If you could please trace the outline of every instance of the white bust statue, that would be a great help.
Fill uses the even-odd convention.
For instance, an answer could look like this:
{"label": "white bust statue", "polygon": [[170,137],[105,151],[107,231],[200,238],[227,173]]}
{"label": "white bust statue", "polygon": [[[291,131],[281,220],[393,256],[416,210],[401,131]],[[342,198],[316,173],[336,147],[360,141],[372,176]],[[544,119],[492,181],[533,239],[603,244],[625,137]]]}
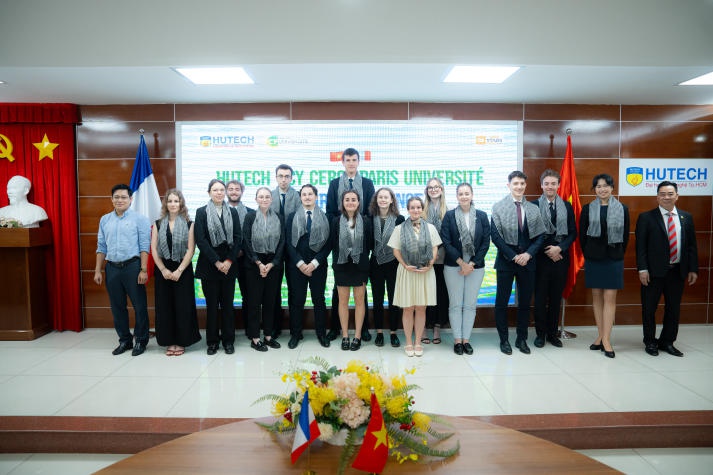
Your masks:
{"label": "white bust statue", "polygon": [[31,183],[27,178],[17,175],[9,179],[7,186],[7,193],[10,205],[0,208],[0,217],[14,219],[20,222],[22,226],[27,228],[34,227],[39,227],[39,222],[48,219],[48,216],[43,208],[28,202],[27,197],[31,187]]}

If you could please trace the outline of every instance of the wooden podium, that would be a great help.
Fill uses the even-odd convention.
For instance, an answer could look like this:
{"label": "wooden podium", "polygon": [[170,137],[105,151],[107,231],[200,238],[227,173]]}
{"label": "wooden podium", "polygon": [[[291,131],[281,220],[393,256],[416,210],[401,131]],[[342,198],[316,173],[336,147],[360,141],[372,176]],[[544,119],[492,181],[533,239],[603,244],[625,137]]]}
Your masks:
{"label": "wooden podium", "polygon": [[45,224],[38,228],[0,228],[0,262],[2,266],[0,273],[0,340],[33,340],[51,331],[50,316],[48,306],[46,268],[46,247],[52,243],[51,227]]}

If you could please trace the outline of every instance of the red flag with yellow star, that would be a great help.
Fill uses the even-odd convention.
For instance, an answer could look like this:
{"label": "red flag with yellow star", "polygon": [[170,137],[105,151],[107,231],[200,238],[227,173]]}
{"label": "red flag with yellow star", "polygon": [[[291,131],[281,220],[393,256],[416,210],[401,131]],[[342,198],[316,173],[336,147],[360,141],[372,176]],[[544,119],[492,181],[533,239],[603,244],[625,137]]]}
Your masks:
{"label": "red flag with yellow star", "polygon": [[[568,135],[565,155],[560,172],[561,178],[558,193],[561,198],[565,201],[569,201],[572,206],[577,226],[578,227],[582,206],[580,201],[577,181],[574,164],[571,137]],[[563,298],[567,299],[572,292],[576,282],[578,271],[584,266],[584,257],[580,245],[579,238],[572,243],[569,250],[570,256],[570,266],[568,272],[567,280],[563,294]]]}
{"label": "red flag with yellow star", "polygon": [[352,465],[353,468],[364,471],[374,473],[382,473],[388,457],[388,445],[387,432],[384,422],[382,413],[375,394],[372,391],[371,398],[371,418],[367,427],[362,445]]}

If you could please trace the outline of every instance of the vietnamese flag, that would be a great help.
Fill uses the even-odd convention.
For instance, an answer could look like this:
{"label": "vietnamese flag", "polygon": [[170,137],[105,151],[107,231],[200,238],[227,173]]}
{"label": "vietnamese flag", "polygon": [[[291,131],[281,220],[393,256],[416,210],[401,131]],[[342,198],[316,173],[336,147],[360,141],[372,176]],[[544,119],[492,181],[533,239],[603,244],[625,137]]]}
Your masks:
{"label": "vietnamese flag", "polygon": [[353,468],[364,471],[374,473],[382,473],[388,457],[388,444],[387,431],[385,427],[382,413],[375,394],[372,391],[371,398],[371,418],[367,427],[362,445],[352,465]]}
{"label": "vietnamese flag", "polygon": [[[561,179],[558,194],[564,201],[568,201],[572,205],[577,229],[579,229],[579,219],[582,208],[579,196],[578,186],[576,177],[572,147],[571,138],[568,134],[567,139],[567,145],[564,160],[560,172]],[[570,266],[568,272],[567,281],[563,293],[565,299],[569,297],[575,285],[578,271],[584,266],[584,257],[580,245],[579,239],[576,239],[570,247]]]}

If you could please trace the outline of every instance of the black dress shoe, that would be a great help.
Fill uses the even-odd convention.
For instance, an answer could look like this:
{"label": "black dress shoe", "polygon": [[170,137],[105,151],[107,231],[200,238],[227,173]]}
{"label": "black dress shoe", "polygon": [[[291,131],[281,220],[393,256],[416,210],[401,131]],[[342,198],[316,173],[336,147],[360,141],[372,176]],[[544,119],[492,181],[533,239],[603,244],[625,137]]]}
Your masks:
{"label": "black dress shoe", "polygon": [[147,343],[145,342],[141,342],[137,341],[132,351],[132,356],[138,356],[144,353],[146,349],[147,345]]}
{"label": "black dress shoe", "polygon": [[251,341],[251,347],[255,350],[260,352],[264,352],[269,351],[267,347],[262,341],[258,340],[257,342]]}
{"label": "black dress shoe", "polygon": [[342,338],[341,349],[345,351],[349,351],[350,349],[350,341],[348,337],[344,338]]}
{"label": "black dress shoe", "polygon": [[454,353],[458,355],[463,355],[464,351],[464,347],[462,343],[455,343],[454,346]]}
{"label": "black dress shoe", "polygon": [[471,344],[469,343],[463,343],[463,350],[466,355],[472,355],[474,351],[474,350]]}
{"label": "black dress shoe", "polygon": [[299,341],[299,337],[296,335],[292,335],[288,343],[288,348],[291,349],[295,349],[298,345]]}
{"label": "black dress shoe", "polygon": [[338,330],[330,330],[327,335],[327,337],[330,341],[334,341],[335,340],[339,337],[340,333]]}
{"label": "black dress shoe", "polygon": [[650,355],[653,356],[658,356],[659,352],[658,351],[658,347],[656,343],[650,343],[645,345],[645,352]]}
{"label": "black dress shoe", "polygon": [[605,356],[609,358],[615,358],[615,353],[612,349],[612,351],[603,350]]}
{"label": "black dress shoe", "polygon": [[375,345],[378,347],[383,347],[384,345],[384,338],[383,333],[377,333],[375,340]]}
{"label": "black dress shoe", "polygon": [[683,353],[673,346],[673,344],[659,344],[659,349],[668,353],[671,355],[679,357],[683,357],[684,355]]}
{"label": "black dress shoe", "polygon": [[361,340],[365,341],[363,342],[367,342],[371,341],[372,337],[368,329],[367,328],[363,328],[361,334]]}
{"label": "black dress shoe", "polygon": [[532,352],[524,339],[522,340],[516,340],[515,346],[519,349],[520,352],[525,354],[529,354]]}
{"label": "black dress shoe", "polygon": [[219,347],[219,345],[217,344],[209,344],[207,348],[207,354],[210,355],[214,355],[216,354]]}
{"label": "black dress shoe", "polygon": [[549,336],[548,335],[547,340],[551,345],[559,348],[563,347],[563,344],[559,337],[555,336]]}
{"label": "black dress shoe", "polygon": [[541,336],[537,336],[534,341],[534,346],[538,348],[543,348],[545,344],[545,338]]}
{"label": "black dress shoe", "polygon": [[511,355],[512,353],[512,349],[510,343],[507,341],[501,341],[500,346],[500,348],[501,352],[507,355]]}
{"label": "black dress shoe", "polygon": [[350,349],[352,351],[356,351],[360,349],[361,347],[361,340],[358,338],[353,338],[351,342]]}
{"label": "black dress shoe", "polygon": [[121,342],[112,352],[113,355],[119,355],[133,348],[133,344],[132,341],[128,341],[124,342]]}
{"label": "black dress shoe", "polygon": [[600,342],[600,344],[594,344],[594,343],[590,345],[589,349],[595,351],[599,350],[603,351],[603,346]]}
{"label": "black dress shoe", "polygon": [[265,339],[264,342],[264,344],[271,348],[276,349],[282,348],[279,342],[277,342],[275,338],[271,338],[270,340]]}
{"label": "black dress shoe", "polygon": [[399,347],[400,345],[400,341],[397,335],[398,334],[393,333],[391,334],[390,335],[390,343],[392,347]]}
{"label": "black dress shoe", "polygon": [[224,350],[226,354],[234,354],[235,351],[234,346],[233,344],[228,344],[224,345]]}
{"label": "black dress shoe", "polygon": [[330,340],[324,335],[320,335],[319,337],[318,335],[318,340],[321,346],[325,348],[331,347],[330,346]]}

